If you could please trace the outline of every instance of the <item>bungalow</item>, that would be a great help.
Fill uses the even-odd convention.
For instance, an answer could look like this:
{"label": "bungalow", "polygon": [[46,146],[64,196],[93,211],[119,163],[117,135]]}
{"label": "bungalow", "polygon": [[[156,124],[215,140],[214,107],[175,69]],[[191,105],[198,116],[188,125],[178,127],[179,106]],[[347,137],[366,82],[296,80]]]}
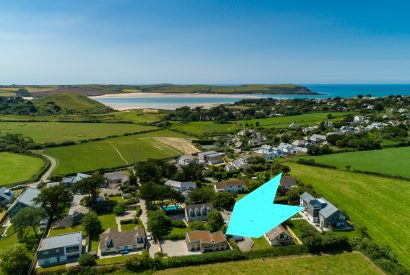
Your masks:
{"label": "bungalow", "polygon": [[76,175],[72,176],[65,177],[62,179],[62,183],[67,184],[65,185],[71,186],[75,183],[89,177],[91,177],[91,175],[89,175],[81,173],[77,173]]}
{"label": "bungalow", "polygon": [[304,139],[309,142],[313,144],[319,144],[324,141],[326,141],[326,137],[325,135],[313,134],[313,135],[309,137],[305,137]]}
{"label": "bungalow", "polygon": [[264,145],[255,151],[258,154],[263,157],[267,160],[271,160],[284,156],[284,152],[280,149],[273,147],[269,145]]}
{"label": "bungalow", "polygon": [[41,240],[37,253],[36,251],[39,266],[48,266],[67,262],[76,260],[80,256],[82,252],[82,232],[75,232],[73,233],[63,234],[45,238]]}
{"label": "bungalow", "polygon": [[139,226],[134,230],[119,232],[112,228],[109,228],[103,232],[100,236],[99,241],[99,246],[101,253],[101,255],[116,254],[120,253],[124,251],[135,251],[140,249],[144,249],[145,245],[145,230]]}
{"label": "bungalow", "polygon": [[7,211],[9,217],[11,218],[15,215],[22,209],[25,207],[33,207],[37,208],[39,206],[34,203],[33,199],[37,197],[40,193],[40,190],[39,190],[35,188],[28,187],[13,203]]}
{"label": "bungalow", "polygon": [[3,206],[9,203],[10,203],[13,198],[14,192],[7,188],[3,187],[0,190],[0,206]]}
{"label": "bungalow", "polygon": [[195,157],[191,155],[184,155],[180,156],[178,160],[178,164],[181,166],[185,166],[196,161],[196,157]]}
{"label": "bungalow", "polygon": [[300,206],[305,207],[305,212],[309,220],[320,225],[322,227],[326,228],[331,226],[333,228],[342,228],[346,227],[346,215],[342,212],[336,207],[332,204],[323,198],[315,198],[305,191],[300,197]]}
{"label": "bungalow", "polygon": [[125,183],[129,181],[129,175],[125,172],[121,171],[117,171],[115,172],[106,173],[102,176],[107,180],[107,184],[110,184],[115,183],[113,184],[121,183],[121,184]]}
{"label": "bungalow", "polygon": [[185,235],[185,240],[187,245],[188,251],[193,251],[210,252],[223,250],[228,249],[228,245],[226,237],[221,231],[214,232],[212,233],[208,231],[200,230],[188,232]]}
{"label": "bungalow", "polygon": [[210,151],[206,152],[198,153],[198,158],[201,163],[216,164],[222,163],[222,160],[225,155],[224,153],[221,153],[213,151]]}
{"label": "bungalow", "polygon": [[240,180],[230,180],[232,181],[227,181],[220,183],[215,184],[214,186],[215,192],[229,192],[236,193],[240,192],[245,191],[246,185],[246,183]]}
{"label": "bungalow", "polygon": [[279,225],[274,228],[265,234],[264,235],[264,236],[269,243],[273,246],[283,246],[292,244],[293,240],[293,239],[290,234],[282,225]]}
{"label": "bungalow", "polygon": [[190,181],[184,182],[172,180],[167,180],[165,183],[165,185],[169,186],[173,189],[178,191],[182,193],[183,192],[190,190],[192,190],[196,188],[196,183]]}
{"label": "bungalow", "polygon": [[282,176],[280,182],[280,186],[281,186],[286,189],[289,190],[296,186],[297,184],[297,182],[295,178],[290,176]]}
{"label": "bungalow", "polygon": [[187,205],[186,204],[185,211],[185,219],[187,222],[196,221],[203,221],[207,220],[207,214],[213,209],[213,205],[210,203],[203,203],[205,204]]}

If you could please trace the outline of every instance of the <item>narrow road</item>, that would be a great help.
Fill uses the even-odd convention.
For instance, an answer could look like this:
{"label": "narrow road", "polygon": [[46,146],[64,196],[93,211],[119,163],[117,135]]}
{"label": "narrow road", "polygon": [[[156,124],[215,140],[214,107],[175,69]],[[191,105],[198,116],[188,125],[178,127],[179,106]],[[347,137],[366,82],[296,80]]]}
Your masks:
{"label": "narrow road", "polygon": [[55,159],[50,156],[43,154],[41,154],[45,157],[50,161],[50,166],[46,172],[41,176],[40,181],[44,181],[48,179],[51,175],[57,164]]}

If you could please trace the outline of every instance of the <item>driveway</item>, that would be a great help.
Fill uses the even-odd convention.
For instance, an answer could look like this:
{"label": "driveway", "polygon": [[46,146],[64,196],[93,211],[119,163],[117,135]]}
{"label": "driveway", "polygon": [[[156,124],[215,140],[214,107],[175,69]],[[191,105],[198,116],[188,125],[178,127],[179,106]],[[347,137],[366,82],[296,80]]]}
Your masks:
{"label": "driveway", "polygon": [[[147,232],[148,225],[147,227],[147,212],[146,207],[145,200],[141,199],[140,201],[140,205],[142,213],[141,213],[140,217],[139,217],[143,224]],[[155,244],[154,245],[153,240],[151,240],[147,242],[147,250],[150,256],[153,257],[157,252],[161,251],[161,248],[159,243]]]}
{"label": "driveway", "polygon": [[220,212],[223,219],[224,220],[225,224],[228,224],[230,220],[231,216],[231,214],[232,212],[224,210],[222,211],[218,211]]}
{"label": "driveway", "polygon": [[188,251],[187,246],[185,240],[163,240],[165,241],[161,241],[161,243],[162,251],[165,253],[169,256],[179,256],[196,255],[201,254],[201,252],[195,251],[196,252]]}
{"label": "driveway", "polygon": [[238,247],[242,252],[246,252],[250,251],[254,243],[251,238],[245,237],[244,238],[242,241],[238,241],[237,243]]}

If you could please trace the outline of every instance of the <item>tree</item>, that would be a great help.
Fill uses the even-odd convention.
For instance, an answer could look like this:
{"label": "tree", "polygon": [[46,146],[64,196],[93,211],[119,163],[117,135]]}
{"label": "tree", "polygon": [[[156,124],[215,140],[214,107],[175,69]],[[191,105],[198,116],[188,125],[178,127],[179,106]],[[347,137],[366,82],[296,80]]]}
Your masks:
{"label": "tree", "polygon": [[214,207],[219,208],[227,209],[228,210],[232,210],[235,203],[235,198],[233,194],[224,192],[218,192],[213,199],[212,204],[213,202]]}
{"label": "tree", "polygon": [[116,205],[113,209],[114,214],[117,216],[123,215],[125,212],[127,208],[127,207],[125,203],[120,203]]}
{"label": "tree", "polygon": [[71,202],[72,202],[73,196],[71,193],[63,184],[62,184],[48,188],[43,188],[38,196],[33,201],[39,204],[44,208],[52,220],[55,217],[59,217],[62,213],[66,207],[70,206]]}
{"label": "tree", "polygon": [[19,275],[26,275],[31,263],[31,258],[27,250],[23,244],[16,244],[4,250],[0,253],[0,267],[2,271],[6,274]]}
{"label": "tree", "polygon": [[208,223],[212,230],[212,231],[216,231],[220,229],[224,224],[224,221],[222,216],[215,208],[208,213]]}
{"label": "tree", "polygon": [[167,216],[166,216],[162,210],[155,210],[157,211],[152,211],[148,212],[148,221],[147,223],[148,227],[148,231],[150,231],[155,239],[161,238],[162,237],[168,234],[170,229],[171,223],[171,219]]}
{"label": "tree", "polygon": [[199,204],[204,203],[211,202],[214,196],[215,196],[215,192],[210,188],[206,188],[204,187],[202,188],[198,188],[193,190],[188,194],[189,200],[191,204]]}
{"label": "tree", "polygon": [[93,203],[94,202],[95,202],[97,198],[99,191],[99,187],[103,182],[104,184],[105,180],[103,176],[99,175],[94,175],[94,176],[83,179],[79,182],[75,183],[73,189],[84,194],[90,194]]}
{"label": "tree", "polygon": [[15,228],[16,231],[19,230],[19,237],[23,237],[21,235],[25,230],[28,227],[32,229],[34,233],[36,238],[38,238],[38,228],[40,221],[44,219],[48,216],[46,211],[44,209],[40,208],[25,207],[14,216],[11,220],[12,223]]}
{"label": "tree", "polygon": [[82,219],[82,224],[84,229],[88,235],[88,236],[92,237],[98,234],[102,231],[102,226],[100,221],[96,213],[92,211],[91,211],[85,215],[84,216]]}

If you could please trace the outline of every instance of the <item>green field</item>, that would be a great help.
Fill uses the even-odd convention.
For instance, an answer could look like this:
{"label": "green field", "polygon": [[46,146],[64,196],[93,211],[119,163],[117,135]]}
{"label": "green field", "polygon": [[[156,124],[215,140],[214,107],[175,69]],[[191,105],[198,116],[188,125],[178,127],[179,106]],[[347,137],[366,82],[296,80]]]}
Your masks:
{"label": "green field", "polygon": [[97,170],[101,168],[107,168],[124,165],[146,160],[149,158],[154,158],[158,159],[163,158],[175,157],[181,154],[180,152],[171,147],[159,142],[152,138],[137,138],[134,136],[125,136],[101,141],[84,143],[78,145],[49,148],[44,152],[57,160],[57,166],[53,173],[54,175]]}
{"label": "green field", "polygon": [[352,252],[332,255],[326,254],[319,256],[304,256],[258,259],[242,261],[221,263],[179,268],[168,269],[154,273],[172,275],[183,274],[270,274],[298,274],[302,275],[313,274],[385,274],[374,265],[359,252]]}
{"label": "green field", "polygon": [[363,226],[367,228],[369,235],[381,245],[389,245],[398,254],[399,262],[410,268],[410,237],[409,233],[410,223],[410,182],[403,180],[361,174],[329,169],[307,166],[289,162],[287,164],[291,169],[291,174],[306,184],[312,184],[315,190],[346,213],[354,224],[358,226]]}
{"label": "green field", "polygon": [[[201,136],[205,134],[219,134],[237,130],[244,128],[245,124],[254,125],[255,127],[257,121],[261,127],[268,128],[288,128],[290,124],[294,122],[300,125],[318,125],[321,121],[328,120],[326,116],[330,113],[312,113],[308,114],[291,116],[276,117],[259,119],[245,120],[234,121],[229,124],[218,124],[211,121],[200,121],[185,123],[174,123],[171,128],[189,133],[197,136]],[[350,113],[342,112],[334,112],[330,114],[332,114],[334,118],[330,120],[336,120],[340,119]]]}
{"label": "green field", "polygon": [[101,138],[113,135],[121,135],[127,133],[132,133],[156,129],[158,127],[132,124],[106,123],[74,123],[52,122],[0,122],[0,134],[11,133],[18,133],[31,138],[38,143],[44,143],[51,142],[60,143],[66,141],[76,141],[93,138]]}
{"label": "green field", "polygon": [[403,147],[399,148],[392,148],[380,150],[364,151],[344,153],[326,155],[314,157],[302,157],[306,159],[314,159],[316,162],[335,166],[340,169],[346,169],[345,167],[349,165],[351,170],[355,170],[375,172],[385,174],[410,178],[410,147]]}
{"label": "green field", "polygon": [[[305,125],[319,125],[319,123],[323,121],[330,120],[335,121],[333,120],[338,120],[351,113],[343,112],[330,112],[328,113],[312,113],[300,115],[290,116],[282,116],[269,118],[259,119],[243,120],[236,122],[239,124],[245,125],[246,123],[255,125],[258,121],[260,126],[267,128],[288,128],[291,123],[296,123],[300,125],[298,126]],[[327,117],[328,114],[332,114],[333,118],[329,120]]]}
{"label": "green field", "polygon": [[142,110],[132,110],[130,111],[126,111],[110,113],[110,114],[115,116],[116,118],[134,123],[153,123],[161,121],[165,114],[163,113],[153,111],[151,112],[145,112]]}
{"label": "green field", "polygon": [[198,121],[196,122],[192,122],[184,124],[182,123],[177,123],[173,124],[171,128],[176,130],[181,131],[198,136],[201,136],[205,134],[218,134],[225,133],[229,131],[233,131],[237,129],[238,128],[236,124],[232,123],[233,124],[217,124],[212,121]]}
{"label": "green field", "polygon": [[0,152],[0,185],[5,185],[23,181],[30,180],[35,174],[39,172],[44,165],[44,161],[40,158],[23,155],[5,152]]}

